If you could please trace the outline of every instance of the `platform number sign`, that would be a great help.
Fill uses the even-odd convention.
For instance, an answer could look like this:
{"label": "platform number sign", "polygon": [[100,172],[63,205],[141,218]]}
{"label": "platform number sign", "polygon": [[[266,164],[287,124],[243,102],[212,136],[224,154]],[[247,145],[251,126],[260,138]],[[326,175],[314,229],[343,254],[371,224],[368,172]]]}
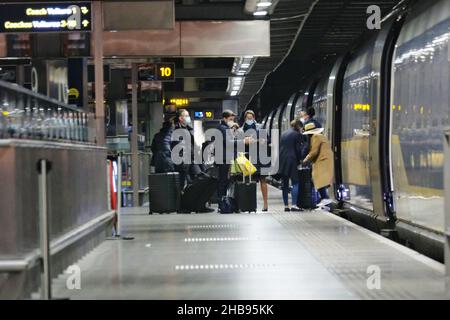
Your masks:
{"label": "platform number sign", "polygon": [[138,77],[140,81],[159,81],[166,82],[175,81],[175,63],[154,63],[152,64],[144,64],[139,66],[139,73]]}
{"label": "platform number sign", "polygon": [[174,63],[157,63],[156,66],[157,71],[156,80],[159,81],[175,81],[175,67]]}

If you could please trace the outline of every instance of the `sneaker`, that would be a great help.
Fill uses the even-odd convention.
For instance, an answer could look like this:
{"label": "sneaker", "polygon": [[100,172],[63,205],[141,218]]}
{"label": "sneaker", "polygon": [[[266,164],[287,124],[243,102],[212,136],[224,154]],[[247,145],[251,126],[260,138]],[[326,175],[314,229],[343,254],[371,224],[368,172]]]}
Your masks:
{"label": "sneaker", "polygon": [[326,206],[334,201],[330,200],[332,199],[322,199],[324,200],[320,201],[320,206]]}
{"label": "sneaker", "polygon": [[294,212],[298,212],[305,211],[303,209],[295,206],[291,208],[291,211]]}
{"label": "sneaker", "polygon": [[291,210],[291,209],[286,207],[284,210],[286,212],[290,212]]}

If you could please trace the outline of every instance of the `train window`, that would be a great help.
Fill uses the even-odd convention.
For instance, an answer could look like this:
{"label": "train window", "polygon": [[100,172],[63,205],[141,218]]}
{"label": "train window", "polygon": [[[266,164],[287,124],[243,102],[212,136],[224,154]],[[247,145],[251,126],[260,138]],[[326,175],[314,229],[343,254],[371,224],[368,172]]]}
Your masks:
{"label": "train window", "polygon": [[265,129],[267,123],[268,115],[266,115],[263,120],[261,124],[261,127]]}
{"label": "train window", "polygon": [[312,105],[316,111],[316,115],[315,117],[317,121],[321,124],[323,128],[326,128],[327,122],[326,124],[327,118],[327,98],[328,76],[322,79],[318,84],[314,92]]}
{"label": "train window", "polygon": [[274,117],[272,121],[272,130],[275,129],[279,130],[280,115],[283,109],[283,104],[281,104],[277,109],[277,110]]}
{"label": "train window", "polygon": [[292,94],[286,106],[282,115],[281,129],[281,133],[285,132],[286,131],[290,128],[291,116],[291,110],[296,100],[297,94],[298,93],[293,93],[295,94]]}
{"label": "train window", "polygon": [[305,96],[304,93],[299,93],[298,97],[293,109],[293,113],[291,110],[292,117],[293,119],[298,118],[301,110],[303,110],[303,101]]}
{"label": "train window", "polygon": [[[435,230],[444,231],[444,185],[443,162],[444,157],[442,136],[445,125],[449,123],[450,105],[450,62],[449,58],[450,2],[446,0],[440,0],[418,5],[408,17],[400,33],[394,53],[391,86],[392,107],[391,116],[391,139],[392,169],[397,216],[400,219]],[[431,113],[436,120],[430,121]]]}
{"label": "train window", "polygon": [[370,119],[370,109],[376,107],[370,105],[372,90],[376,90],[373,85],[374,79],[374,74],[372,71],[372,61],[374,41],[370,41],[356,53],[348,65],[344,78],[343,87],[342,116],[341,164],[342,168],[343,182],[348,185],[350,190],[351,202],[356,205],[369,210],[373,210],[372,191],[372,185],[370,177],[370,164],[369,141]]}

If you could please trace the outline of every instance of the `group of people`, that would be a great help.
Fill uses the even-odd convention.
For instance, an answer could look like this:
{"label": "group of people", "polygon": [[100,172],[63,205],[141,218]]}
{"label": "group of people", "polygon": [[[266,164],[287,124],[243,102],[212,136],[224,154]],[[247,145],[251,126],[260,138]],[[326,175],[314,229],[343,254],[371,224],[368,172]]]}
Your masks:
{"label": "group of people", "polygon": [[[283,199],[286,211],[303,211],[297,204],[299,192],[299,181],[298,166],[312,164],[312,177],[315,187],[320,195],[320,201],[326,202],[329,198],[327,189],[331,184],[333,177],[333,154],[328,140],[323,134],[323,129],[320,124],[315,118],[314,108],[310,108],[305,112],[301,112],[298,118],[292,121],[290,129],[283,133],[280,139],[279,168],[277,176],[282,181]],[[152,162],[156,173],[179,172],[182,188],[194,180],[206,175],[206,166],[202,163],[194,163],[194,136],[192,122],[189,113],[186,109],[179,109],[176,116],[166,115],[161,131],[155,135],[152,144],[153,157]],[[270,141],[259,138],[260,129],[253,111],[247,110],[244,115],[245,121],[241,127],[236,121],[236,115],[230,110],[225,110],[222,114],[222,119],[217,129],[221,133],[223,146],[222,159],[218,160],[216,154],[215,163],[218,181],[217,188],[217,196],[219,200],[226,196],[230,183],[230,164],[237,156],[236,152],[225,152],[225,150],[236,150],[239,143],[244,145],[247,154],[251,144],[256,144],[258,149],[262,144],[269,145]],[[181,141],[172,141],[172,133],[177,129],[187,130],[191,145],[189,159],[189,163],[175,164],[172,159],[172,153],[175,146]],[[251,159],[257,170],[253,177],[255,181],[259,181],[263,200],[263,206],[262,211],[268,211],[268,187],[266,178],[261,169],[264,165],[260,163],[259,159]],[[291,193],[291,206],[289,202],[289,193]],[[205,208],[207,212],[212,210]]]}
{"label": "group of people", "polygon": [[[312,164],[312,181],[320,196],[318,203],[325,205],[329,202],[328,189],[332,182],[333,178],[333,154],[330,143],[323,133],[324,129],[321,125],[315,118],[315,110],[311,106],[306,112],[302,111],[299,118],[292,121],[289,129],[281,135],[280,143],[279,164],[279,176],[282,181],[282,192],[285,211],[303,211],[298,205],[299,192],[305,192],[310,190],[300,190],[299,185],[299,166],[308,166]],[[291,193],[291,204],[289,204],[289,193]]]}

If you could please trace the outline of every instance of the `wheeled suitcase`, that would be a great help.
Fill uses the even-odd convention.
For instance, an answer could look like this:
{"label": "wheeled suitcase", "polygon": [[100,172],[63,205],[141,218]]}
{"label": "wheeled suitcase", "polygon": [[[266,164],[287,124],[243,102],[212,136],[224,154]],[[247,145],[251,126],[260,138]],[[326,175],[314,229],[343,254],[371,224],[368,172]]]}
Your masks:
{"label": "wheeled suitcase", "polygon": [[167,213],[176,212],[179,210],[180,202],[180,180],[178,172],[171,172],[169,173],[153,173],[149,175],[149,201],[150,209],[149,213],[152,214],[153,212],[158,213]]}
{"label": "wheeled suitcase", "polygon": [[298,168],[299,182],[299,192],[297,204],[298,208],[309,209],[313,209],[317,208],[317,192],[314,187],[312,177],[312,170],[310,166],[303,166]]}
{"label": "wheeled suitcase", "polygon": [[180,212],[186,213],[195,212],[201,212],[205,208],[206,204],[217,191],[217,179],[208,175],[204,175],[194,181],[183,190],[181,198]]}
{"label": "wheeled suitcase", "polygon": [[246,181],[244,176],[242,181],[236,181],[234,187],[234,196],[236,204],[238,210],[242,212],[257,212],[257,186],[256,182],[252,181],[249,175],[249,181]]}

